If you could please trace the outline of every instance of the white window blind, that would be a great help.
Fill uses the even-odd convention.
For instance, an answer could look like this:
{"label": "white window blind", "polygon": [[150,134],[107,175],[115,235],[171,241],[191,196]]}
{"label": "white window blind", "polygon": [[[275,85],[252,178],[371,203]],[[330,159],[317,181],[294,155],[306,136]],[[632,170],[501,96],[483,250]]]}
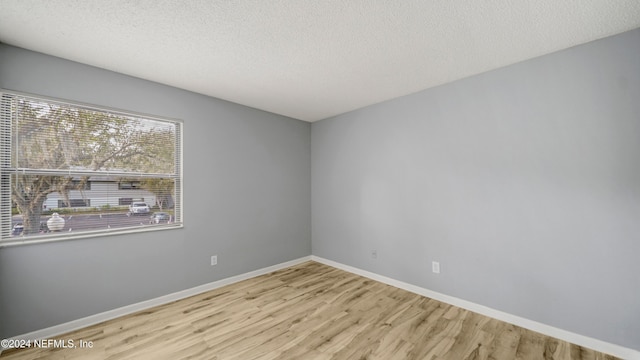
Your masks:
{"label": "white window blind", "polygon": [[0,246],[14,244],[56,240],[124,232],[160,230],[182,226],[182,122],[143,115],[122,112],[10,92],[2,92],[0,102],[0,150]]}

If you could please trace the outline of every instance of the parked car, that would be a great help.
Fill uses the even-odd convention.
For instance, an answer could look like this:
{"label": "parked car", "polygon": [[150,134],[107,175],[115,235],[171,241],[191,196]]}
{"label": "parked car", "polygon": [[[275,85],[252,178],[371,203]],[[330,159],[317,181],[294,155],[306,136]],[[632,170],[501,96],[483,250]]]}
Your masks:
{"label": "parked car", "polygon": [[11,232],[11,236],[16,236],[21,235],[24,229],[24,227],[22,223],[16,223],[13,228]]}
{"label": "parked car", "polygon": [[[22,235],[24,231],[24,227],[23,223],[16,223],[13,228],[11,232],[11,236],[17,236]],[[42,233],[48,233],[49,231],[48,227],[46,222],[41,222],[39,228],[39,232]]]}
{"label": "parked car", "polygon": [[157,224],[164,221],[164,222],[168,222],[170,218],[170,216],[168,213],[164,212],[155,212],[150,218],[150,223],[155,223]]}
{"label": "parked car", "polygon": [[151,211],[149,207],[146,203],[142,202],[133,202],[129,207],[129,211],[132,215],[143,214],[147,214]]}

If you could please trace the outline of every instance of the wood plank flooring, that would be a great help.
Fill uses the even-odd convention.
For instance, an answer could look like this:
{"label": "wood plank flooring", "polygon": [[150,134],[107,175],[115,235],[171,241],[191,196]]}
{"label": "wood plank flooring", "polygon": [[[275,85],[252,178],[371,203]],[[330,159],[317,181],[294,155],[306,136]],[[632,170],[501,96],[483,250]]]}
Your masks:
{"label": "wood plank flooring", "polygon": [[616,358],[549,337],[315,262],[308,262],[227,286],[195,296],[109,321],[57,337],[65,340],[72,339],[77,346],[80,340],[93,342],[93,348],[35,348],[2,352],[2,359],[254,359],[371,359],[392,360],[397,359],[462,360],[499,359],[538,360],[586,359],[591,360]]}

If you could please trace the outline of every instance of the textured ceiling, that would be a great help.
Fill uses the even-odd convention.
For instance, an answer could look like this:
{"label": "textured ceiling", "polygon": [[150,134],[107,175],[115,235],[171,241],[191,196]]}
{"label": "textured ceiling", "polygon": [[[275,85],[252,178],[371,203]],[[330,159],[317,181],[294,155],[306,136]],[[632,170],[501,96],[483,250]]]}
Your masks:
{"label": "textured ceiling", "polygon": [[640,27],[640,0],[396,0],[182,0],[0,0],[0,42],[127,74],[307,121],[314,121],[569,47]]}

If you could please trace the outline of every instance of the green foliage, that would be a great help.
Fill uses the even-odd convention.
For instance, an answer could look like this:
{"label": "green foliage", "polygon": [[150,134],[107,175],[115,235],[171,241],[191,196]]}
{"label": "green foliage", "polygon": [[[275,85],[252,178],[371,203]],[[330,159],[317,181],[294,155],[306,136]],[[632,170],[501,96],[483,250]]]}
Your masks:
{"label": "green foliage", "polygon": [[156,204],[160,211],[167,207],[172,207],[173,203],[173,196],[175,187],[173,179],[163,178],[150,178],[146,179],[142,182],[142,187],[148,191],[152,192],[156,197]]}
{"label": "green foliage", "polygon": [[73,208],[59,208],[51,211],[52,213],[55,212],[59,214],[60,215],[66,214],[70,214],[74,213],[74,212]]}

